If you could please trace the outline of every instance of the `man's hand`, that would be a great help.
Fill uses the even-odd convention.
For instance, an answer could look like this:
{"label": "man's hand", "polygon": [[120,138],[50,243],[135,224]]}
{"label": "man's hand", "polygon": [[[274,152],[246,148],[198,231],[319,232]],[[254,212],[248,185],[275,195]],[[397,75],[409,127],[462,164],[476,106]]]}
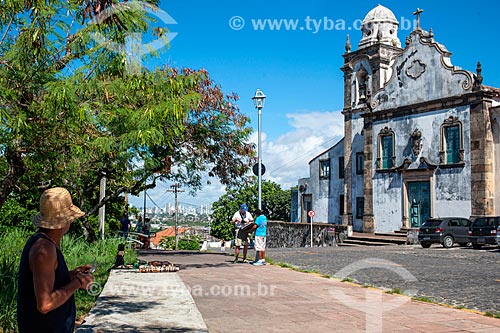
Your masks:
{"label": "man's hand", "polygon": [[87,289],[89,285],[90,285],[93,283],[94,279],[93,274],[89,273],[78,272],[75,276],[81,283],[80,289]]}
{"label": "man's hand", "polygon": [[89,272],[92,266],[88,264],[87,265],[83,265],[76,268],[71,271],[70,272],[70,277],[71,279],[74,278],[75,275],[79,273],[84,273]]}

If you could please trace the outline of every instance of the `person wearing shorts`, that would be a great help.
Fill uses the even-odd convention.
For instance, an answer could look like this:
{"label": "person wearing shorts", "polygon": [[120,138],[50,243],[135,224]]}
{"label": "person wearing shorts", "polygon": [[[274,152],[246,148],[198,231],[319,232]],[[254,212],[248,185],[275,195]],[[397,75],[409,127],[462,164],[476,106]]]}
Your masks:
{"label": "person wearing shorts", "polygon": [[254,245],[255,249],[258,254],[258,259],[253,265],[261,266],[266,264],[265,259],[266,238],[267,234],[267,217],[263,214],[261,210],[257,209],[255,213],[256,218],[254,222],[256,228],[255,233]]}
{"label": "person wearing shorts", "polygon": [[246,258],[248,249],[248,232],[243,231],[242,228],[247,224],[254,221],[252,215],[248,212],[248,208],[246,204],[241,204],[238,211],[233,215],[232,221],[235,226],[235,258],[233,263],[238,263],[238,258],[240,250],[240,246],[243,245],[243,262],[247,262]]}

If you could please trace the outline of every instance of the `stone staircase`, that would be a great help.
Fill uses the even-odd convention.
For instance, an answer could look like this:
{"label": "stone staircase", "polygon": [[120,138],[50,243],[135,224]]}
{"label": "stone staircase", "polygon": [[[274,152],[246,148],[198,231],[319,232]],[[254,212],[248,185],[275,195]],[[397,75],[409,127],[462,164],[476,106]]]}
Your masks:
{"label": "stone staircase", "polygon": [[377,246],[400,245],[405,245],[407,241],[407,229],[403,228],[394,232],[384,233],[365,233],[353,232],[352,236],[349,237],[340,245],[345,246]]}

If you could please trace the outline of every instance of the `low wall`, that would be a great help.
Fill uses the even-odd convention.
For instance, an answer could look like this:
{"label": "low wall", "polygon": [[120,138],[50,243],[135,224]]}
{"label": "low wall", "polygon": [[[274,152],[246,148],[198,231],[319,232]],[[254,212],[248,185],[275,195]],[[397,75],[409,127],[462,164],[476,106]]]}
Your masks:
{"label": "low wall", "polygon": [[[310,246],[311,228],[310,223],[297,223],[273,221],[268,221],[266,246],[270,248],[284,248],[303,247]],[[313,223],[313,246],[334,246],[333,227],[336,225],[323,223]]]}
{"label": "low wall", "polygon": [[419,232],[419,228],[411,228],[407,230],[407,240],[406,244],[409,245],[418,245],[419,243],[418,236]]}

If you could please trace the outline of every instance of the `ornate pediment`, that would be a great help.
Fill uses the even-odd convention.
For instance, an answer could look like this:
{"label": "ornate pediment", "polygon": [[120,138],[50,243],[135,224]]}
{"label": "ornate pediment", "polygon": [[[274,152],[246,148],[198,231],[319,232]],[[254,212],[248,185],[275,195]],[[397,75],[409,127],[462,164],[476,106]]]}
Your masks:
{"label": "ornate pediment", "polygon": [[[434,170],[438,167],[436,165],[432,163],[425,157],[421,157],[418,162],[418,164],[414,164],[410,159],[406,158],[400,166],[395,169],[399,172],[416,172]],[[412,166],[413,163],[413,168]]]}
{"label": "ornate pediment", "polygon": [[370,102],[373,112],[397,108],[447,98],[461,96],[472,91],[474,77],[473,73],[452,65],[450,59],[451,53],[442,45],[434,41],[433,35],[422,30],[416,30],[411,33],[404,51],[393,59],[391,65],[392,75],[382,89],[374,93]]}

